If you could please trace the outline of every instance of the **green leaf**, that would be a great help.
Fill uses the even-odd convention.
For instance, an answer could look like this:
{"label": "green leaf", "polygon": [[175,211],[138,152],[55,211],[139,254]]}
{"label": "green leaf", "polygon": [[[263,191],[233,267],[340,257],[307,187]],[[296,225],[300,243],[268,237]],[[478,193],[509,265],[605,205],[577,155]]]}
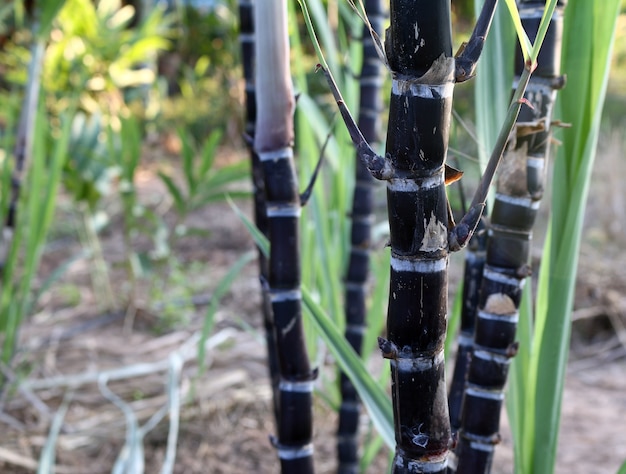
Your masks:
{"label": "green leaf", "polygon": [[508,7],[513,24],[518,37],[519,43],[521,47],[524,59],[526,62],[530,59],[533,46],[524,29],[521,20],[517,6],[515,0],[505,0],[507,7]]}
{"label": "green leaf", "polygon": [[175,206],[178,212],[184,214],[186,201],[180,189],[174,182],[172,178],[162,172],[159,172],[159,176],[164,183],[168,189],[174,201]]}
{"label": "green leaf", "polygon": [[54,20],[66,1],[64,0],[45,0],[47,1],[37,2],[41,9],[40,14],[40,24],[38,34],[41,39],[46,39],[50,33]]}
{"label": "green leaf", "polygon": [[193,164],[195,156],[195,150],[192,144],[192,138],[190,134],[184,130],[180,129],[178,134],[182,145],[182,152],[181,150],[182,158],[183,170],[190,197],[195,195],[197,182],[194,175]]}
{"label": "green leaf", "polygon": [[214,130],[209,136],[203,144],[200,156],[201,160],[200,166],[198,172],[198,177],[201,182],[205,177],[212,168],[215,158],[217,147],[222,137],[222,130]]}

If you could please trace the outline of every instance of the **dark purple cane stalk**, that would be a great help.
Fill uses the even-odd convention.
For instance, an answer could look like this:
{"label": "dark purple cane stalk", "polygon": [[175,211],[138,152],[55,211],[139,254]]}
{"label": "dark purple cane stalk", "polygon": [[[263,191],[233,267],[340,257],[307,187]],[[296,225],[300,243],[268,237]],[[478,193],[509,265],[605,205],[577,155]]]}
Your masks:
{"label": "dark purple cane stalk", "polygon": [[312,391],[316,372],[311,369],[305,342],[301,304],[301,281],[299,235],[300,199],[292,149],[294,134],[293,118],[295,103],[289,65],[289,45],[287,25],[287,0],[258,0],[255,5],[256,62],[255,66],[257,115],[254,147],[263,169],[270,247],[268,284],[274,323],[280,378],[279,384],[278,435],[273,441],[279,455],[282,472],[288,474],[313,474],[312,415]]}
{"label": "dark purple cane stalk", "polygon": [[460,331],[458,338],[458,347],[453,375],[450,388],[448,401],[452,432],[457,433],[461,423],[461,410],[466,378],[473,345],[474,328],[486,253],[487,237],[484,220],[481,220],[475,234],[470,241],[466,250],[462,300]]}
{"label": "dark purple cane stalk", "polygon": [[[391,360],[393,405],[397,447],[393,465],[393,473],[444,473],[447,469],[448,452],[452,442],[445,381],[445,368],[443,352],[447,320],[447,280],[448,252],[464,245],[472,233],[479,217],[471,217],[460,222],[467,230],[457,227],[448,235],[450,215],[445,188],[445,167],[454,81],[461,82],[471,77],[495,9],[495,2],[487,2],[472,37],[455,64],[451,49],[450,2],[391,0],[391,26],[386,39],[386,54],[393,76],[386,155],[391,161],[395,176],[388,181],[388,209],[391,237],[391,282],[387,325],[388,339],[379,341],[384,356]],[[479,215],[483,207],[473,203],[472,213]]]}
{"label": "dark purple cane stalk", "polygon": [[[538,59],[538,66],[530,80],[525,97],[534,108],[524,108],[518,117],[514,134],[507,149],[498,177],[493,211],[491,216],[485,264],[475,330],[473,354],[469,365],[463,405],[461,427],[457,451],[458,461],[457,474],[478,474],[490,472],[495,445],[499,440],[499,421],[510,360],[517,352],[515,337],[522,291],[526,278],[530,273],[529,259],[532,231],[543,191],[551,138],[551,119],[556,90],[565,84],[559,72],[564,1],[559,1]],[[518,4],[523,24],[532,41],[536,35],[545,5],[544,1],[520,0]],[[516,83],[524,69],[524,61],[518,51],[516,69]]]}
{"label": "dark purple cane stalk", "polygon": [[448,456],[452,441],[445,382],[443,346],[446,333],[448,253],[464,247],[471,238],[481,218],[488,190],[500,162],[509,135],[523,103],[522,97],[535,64],[527,64],[507,113],[506,126],[501,129],[495,146],[468,211],[458,224],[453,223],[444,185],[458,178],[460,174],[446,165],[446,159],[453,87],[455,82],[462,82],[471,76],[492,20],[496,4],[495,0],[486,2],[470,41],[458,54],[456,62],[451,52],[450,1],[391,0],[391,24],[385,42],[386,59],[393,77],[385,157],[377,155],[368,143],[354,121],[323,59],[322,68],[360,158],[374,177],[387,181],[388,212],[390,228],[391,272],[387,327],[388,339],[379,338],[379,345],[384,357],[390,359],[396,447],[392,473],[445,473],[448,469]]}
{"label": "dark purple cane stalk", "polygon": [[[366,314],[366,286],[369,272],[372,218],[373,220],[374,180],[367,168],[358,159],[355,164],[356,175],[352,209],[351,247],[345,286],[345,306],[346,322],[345,337],[358,354],[361,354]],[[358,125],[365,139],[372,144],[380,140],[380,113],[382,108],[381,77],[382,65],[368,26],[363,26],[363,62],[360,78],[360,99]],[[337,433],[338,465],[338,474],[356,474],[360,472],[358,450],[359,398],[353,385],[347,376],[342,372],[340,376],[341,402],[339,413],[339,425]],[[372,29],[380,36],[384,17],[381,0],[366,0],[365,7]]]}
{"label": "dark purple cane stalk", "polygon": [[[269,238],[268,221],[265,200],[265,187],[262,166],[258,156],[253,147],[256,125],[256,92],[254,78],[255,39],[254,34],[254,6],[252,0],[239,0],[240,29],[240,40],[242,51],[243,74],[245,81],[245,105],[246,109],[245,124],[245,139],[250,154],[251,166],[251,175],[253,188],[254,222],[261,233]],[[267,283],[269,276],[268,259],[259,248],[258,254],[262,296],[262,310],[268,357],[268,364],[273,396],[273,408],[276,421],[278,417],[278,397],[279,373],[271,305]]]}

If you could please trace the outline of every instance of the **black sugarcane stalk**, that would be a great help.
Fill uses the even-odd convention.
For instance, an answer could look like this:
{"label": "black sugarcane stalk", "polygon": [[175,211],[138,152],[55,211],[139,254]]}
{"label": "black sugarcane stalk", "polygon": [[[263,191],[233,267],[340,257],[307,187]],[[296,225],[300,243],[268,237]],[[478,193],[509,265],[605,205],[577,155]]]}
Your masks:
{"label": "black sugarcane stalk", "polygon": [[[366,286],[369,272],[374,193],[374,179],[362,162],[358,159],[355,163],[355,185],[351,215],[351,247],[345,284],[345,309],[346,321],[345,338],[355,350],[357,354],[361,353],[365,329],[366,305]],[[380,140],[380,114],[382,107],[381,87],[382,83],[382,66],[368,25],[363,26],[363,62],[360,77],[360,97],[358,125],[365,139],[372,144]],[[339,413],[339,425],[337,433],[338,472],[342,474],[358,474],[359,470],[358,446],[359,400],[356,389],[343,371],[340,376],[341,402]],[[366,0],[365,8],[372,30],[380,36],[383,26],[384,14],[381,0]]]}
{"label": "black sugarcane stalk", "polygon": [[[487,246],[487,252],[475,329],[473,354],[469,366],[462,411],[462,421],[457,451],[458,459],[457,474],[477,474],[490,472],[495,445],[499,440],[499,421],[510,360],[517,352],[515,337],[522,291],[526,278],[530,273],[529,261],[532,232],[543,191],[551,138],[551,118],[556,91],[565,84],[559,72],[564,2],[559,0],[538,59],[538,66],[529,83],[525,97],[533,107],[524,109],[518,117],[514,133],[499,172]],[[518,5],[523,24],[532,41],[536,35],[545,5],[544,1],[519,0]],[[517,82],[525,66],[519,51],[516,63]]]}
{"label": "black sugarcane stalk", "polygon": [[273,443],[277,450],[283,473],[304,474],[313,473],[312,416],[312,392],[316,371],[311,369],[305,342],[301,304],[301,273],[299,238],[300,198],[292,148],[294,136],[293,119],[295,104],[289,65],[289,45],[287,25],[287,0],[256,0],[254,18],[256,45],[255,73],[257,113],[254,147],[263,168],[270,247],[268,284],[274,324],[280,376],[279,391],[278,434]]}
{"label": "black sugarcane stalk", "polygon": [[[445,384],[443,345],[446,331],[448,254],[465,246],[479,222],[490,181],[499,162],[510,130],[502,130],[489,164],[468,213],[457,226],[453,224],[445,189],[446,181],[458,179],[459,173],[445,165],[454,82],[466,79],[467,63],[456,65],[452,50],[449,1],[391,0],[391,25],[386,38],[386,58],[393,77],[385,158],[376,154],[356,125],[318,49],[321,65],[360,158],[374,177],[388,181],[388,207],[391,253],[391,276],[387,326],[388,340],[379,337],[379,344],[384,356],[391,361],[395,435],[397,444],[393,464],[393,473],[444,473],[447,469],[449,449],[452,443]],[[495,2],[486,2],[487,12],[477,26],[477,37],[485,38],[495,9]],[[512,125],[520,107],[517,94],[506,119]],[[481,48],[475,48],[463,58],[476,63]],[[525,87],[530,71],[529,67],[521,86]],[[305,19],[308,15],[304,3]]]}
{"label": "black sugarcane stalk", "polygon": [[[468,211],[458,224],[454,224],[444,186],[459,178],[460,173],[445,164],[450,119],[453,82],[466,79],[467,64],[456,65],[451,53],[450,3],[444,0],[433,2],[422,0],[391,0],[391,23],[385,46],[387,63],[393,75],[386,153],[384,157],[376,154],[355,123],[328,68],[318,43],[314,41],[320,64],[360,158],[375,178],[388,181],[388,212],[390,225],[391,275],[387,328],[389,340],[378,338],[383,357],[391,360],[395,436],[397,445],[392,469],[394,473],[445,473],[448,469],[448,453],[452,442],[445,384],[443,345],[446,329],[448,252],[462,249],[471,238],[481,218],[488,191],[521,108],[528,100],[523,97],[536,63],[534,50],[525,62],[502,128]],[[477,25],[478,37],[485,38],[495,9],[495,2],[485,2],[484,7],[490,11]],[[305,3],[300,1],[311,37],[316,39]],[[475,62],[479,59],[470,54],[465,56]],[[478,54],[481,48],[474,48],[474,54]]]}
{"label": "black sugarcane stalk", "polygon": [[391,359],[393,404],[397,447],[393,465],[393,473],[443,473],[447,471],[448,455],[452,442],[446,390],[443,348],[446,333],[448,252],[464,246],[474,231],[484,206],[482,198],[475,198],[468,215],[448,233],[448,223],[452,220],[445,190],[445,167],[454,81],[462,82],[472,75],[497,3],[487,1],[468,47],[461,51],[456,63],[451,52],[450,2],[391,0],[391,26],[386,41],[387,58],[393,74],[386,153],[390,158],[396,176],[388,181],[388,208],[391,236],[391,278],[387,330],[388,340],[380,340],[380,346],[385,356]]}
{"label": "black sugarcane stalk", "polygon": [[485,220],[481,219],[475,233],[471,239],[466,250],[463,286],[460,330],[458,338],[458,346],[452,380],[450,386],[448,402],[452,433],[457,433],[461,425],[461,411],[466,378],[472,349],[476,315],[486,255],[487,235],[485,227]]}
{"label": "black sugarcane stalk", "polygon": [[[254,139],[256,127],[256,91],[254,79],[254,59],[255,55],[254,28],[254,6],[252,0],[239,0],[240,40],[242,51],[242,61],[245,84],[245,140],[249,151],[251,163],[251,176],[253,188],[254,222],[261,233],[269,239],[269,230],[265,199],[265,186],[263,174],[263,168],[258,155],[254,149]],[[262,311],[268,357],[268,366],[273,396],[273,409],[275,420],[278,420],[278,397],[279,373],[270,297],[268,289],[269,268],[268,259],[259,247],[258,257],[262,296]]]}

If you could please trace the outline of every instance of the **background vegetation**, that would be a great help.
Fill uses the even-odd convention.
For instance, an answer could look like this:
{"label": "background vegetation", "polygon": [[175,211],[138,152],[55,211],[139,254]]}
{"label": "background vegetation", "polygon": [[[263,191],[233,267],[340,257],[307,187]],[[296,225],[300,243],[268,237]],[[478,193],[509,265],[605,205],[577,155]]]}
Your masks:
{"label": "background vegetation", "polygon": [[[2,472],[28,472],[34,459],[41,472],[52,472],[51,465],[82,467],[95,456],[103,456],[104,472],[157,472],[143,456],[153,430],[164,472],[173,472],[179,418],[207,393],[198,369],[212,365],[212,351],[224,341],[231,377],[246,354],[246,343],[260,337],[256,305],[242,301],[258,291],[252,264],[251,240],[225,198],[230,195],[236,208],[249,209],[249,170],[243,138],[243,88],[238,36],[237,6],[232,0],[206,2],[194,8],[181,1],[142,9],[140,18],[132,5],[117,0],[45,2],[50,8],[33,21],[28,2],[10,2],[0,7],[0,137],[2,222],[6,221],[17,125],[32,76],[28,73],[38,44],[45,45],[38,99],[31,131],[30,167],[22,184],[14,237],[3,241],[3,273],[0,300],[2,341],[2,421],[19,433],[34,433],[24,447],[7,438],[0,445],[18,458],[0,452]],[[346,132],[333,118],[333,105],[321,75],[314,73],[315,58],[296,4],[291,5],[294,83],[299,97],[296,115],[298,162],[302,183],[306,183],[316,164],[321,146],[332,131],[322,175],[303,217],[303,273],[311,308],[322,308],[340,328],[343,311],[341,281],[348,254],[347,228],[352,186],[353,151]],[[330,65],[352,110],[357,104],[358,39],[362,25],[345,4],[332,2],[311,2],[311,12]],[[626,6],[622,6],[602,125],[600,168],[619,169],[626,102]],[[364,345],[364,360],[369,361],[384,323],[388,265],[383,190],[378,191],[370,322]],[[472,189],[482,142],[475,139],[474,84],[457,88],[455,106],[460,118],[453,124],[452,154],[466,172],[465,187]],[[103,335],[122,347],[135,345],[139,355],[151,345],[160,349],[143,369],[129,360],[95,358],[90,368],[52,353],[94,343],[87,332],[99,327],[112,329]],[[598,249],[623,240],[623,206],[611,199],[610,211],[591,219],[585,238]],[[105,432],[91,433],[85,446],[67,433],[78,426],[81,410],[97,398],[122,420]],[[609,331],[608,341],[624,341],[624,312],[586,326],[573,336],[589,342]],[[340,405],[334,370],[323,371],[319,388],[320,411],[331,412]],[[468,35],[473,15],[473,1],[453,1],[456,45]],[[365,430],[364,467],[373,462],[382,444],[369,424]],[[329,357],[316,332],[309,330],[311,356],[317,366],[324,366]],[[624,185],[599,170],[598,181],[610,182],[619,197]],[[107,455],[96,448],[102,438],[116,440]],[[131,391],[114,380],[137,380]],[[218,368],[209,376],[218,387],[222,379]],[[386,387],[387,370],[380,370],[381,386]],[[456,191],[451,191],[451,200],[461,203]],[[592,190],[592,202],[604,199]],[[232,282],[244,282],[243,294]],[[237,341],[243,349],[228,353]],[[139,403],[147,400],[155,401],[146,408]],[[235,339],[227,330],[240,329]],[[89,454],[75,454],[79,446]],[[268,450],[263,439],[258,450]],[[169,413],[169,423],[159,421]]]}

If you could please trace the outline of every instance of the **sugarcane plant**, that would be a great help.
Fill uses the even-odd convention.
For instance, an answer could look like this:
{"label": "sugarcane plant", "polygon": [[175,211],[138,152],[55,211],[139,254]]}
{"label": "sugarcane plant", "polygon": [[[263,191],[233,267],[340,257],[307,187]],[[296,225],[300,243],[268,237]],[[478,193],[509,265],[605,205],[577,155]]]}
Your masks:
{"label": "sugarcane plant", "polygon": [[[532,232],[542,196],[551,142],[552,112],[557,90],[564,86],[564,78],[560,73],[563,12],[566,1],[559,0],[551,20],[538,60],[538,66],[531,79],[524,97],[532,107],[524,107],[518,117],[499,172],[489,227],[485,261],[480,291],[469,310],[476,315],[470,360],[466,375],[457,452],[459,473],[490,473],[495,446],[499,440],[499,422],[509,364],[519,348],[515,338],[523,287],[531,268],[529,263]],[[534,40],[547,2],[539,0],[520,0],[518,5],[523,26]],[[525,68],[522,53],[517,51],[515,85]],[[459,357],[467,357],[468,346],[459,347]]]}
{"label": "sugarcane plant", "polygon": [[454,369],[450,385],[448,401],[451,429],[453,433],[457,433],[461,425],[461,412],[466,378],[473,345],[473,339],[478,301],[486,255],[487,235],[485,227],[485,220],[483,216],[465,251],[465,260],[461,301],[460,328],[456,355],[454,363]]}
{"label": "sugarcane plant", "polygon": [[[55,197],[67,148],[69,132],[68,116],[74,112],[74,101],[70,101],[68,110],[62,118],[63,126],[53,145],[45,142],[49,137],[45,112],[40,108],[41,76],[47,40],[55,17],[63,4],[63,0],[52,0],[46,3],[22,5],[18,2],[5,5],[5,12],[12,12],[16,19],[21,18],[28,24],[32,33],[31,54],[26,85],[13,145],[12,159],[3,160],[1,173],[0,212],[1,231],[0,240],[0,309],[1,361],[8,365],[16,351],[20,326],[25,316],[29,313],[36,298],[32,292],[32,285],[54,209]],[[3,140],[7,156],[12,156],[8,148],[10,140]],[[0,380],[0,387],[4,386],[4,375]]]}
{"label": "sugarcane plant", "polygon": [[282,472],[304,474],[313,473],[312,418],[312,393],[317,371],[311,369],[305,341],[301,304],[299,238],[299,221],[301,205],[292,147],[294,138],[293,118],[295,103],[290,74],[286,0],[258,0],[255,6],[254,22],[256,45],[255,77],[257,113],[254,146],[262,167],[264,182],[268,232],[270,244],[268,288],[273,318],[275,339],[279,370],[277,436],[272,439],[279,456]]}
{"label": "sugarcane plant", "polygon": [[[355,179],[351,215],[350,251],[345,281],[345,337],[357,354],[361,354],[365,330],[367,285],[369,271],[375,182],[371,174],[360,160],[355,160]],[[374,39],[370,34],[369,25],[376,34],[381,34],[384,18],[381,0],[366,0],[365,8],[370,24],[363,26],[362,33],[363,55],[361,72],[359,77],[360,89],[358,125],[365,139],[372,144],[379,140],[382,99],[381,89],[382,77],[382,65],[379,60]],[[343,371],[340,376],[341,404],[339,410],[339,424],[337,432],[338,473],[349,474],[359,472],[358,442],[359,410],[359,400],[355,387]]]}
{"label": "sugarcane plant", "polygon": [[[446,472],[452,440],[446,393],[443,349],[446,330],[448,253],[465,247],[481,217],[488,189],[521,106],[523,93],[536,63],[539,48],[548,24],[543,18],[534,46],[520,28],[525,67],[489,162],[467,214],[455,225],[447,200],[445,185],[459,178],[461,173],[445,164],[454,84],[472,78],[497,2],[486,2],[475,29],[467,44],[453,58],[449,2],[403,1],[392,0],[390,4],[391,23],[384,47],[374,34],[380,53],[392,73],[392,87],[385,158],[377,155],[362,135],[349,112],[325,62],[320,47],[316,44],[320,64],[361,159],[375,178],[387,181],[387,191],[391,254],[391,277],[387,323],[387,339],[379,338],[379,345],[384,357],[390,360],[396,448],[392,472]],[[304,3],[303,8],[311,36],[315,37]],[[555,0],[550,5],[549,17],[556,4]]]}
{"label": "sugarcane plant", "polygon": [[[240,35],[242,66],[245,83],[245,140],[250,157],[253,192],[253,210],[254,222],[259,231],[268,238],[268,221],[265,200],[265,188],[262,165],[254,148],[254,141],[256,126],[256,91],[254,79],[255,42],[254,29],[254,5],[252,0],[239,0]],[[271,305],[267,283],[269,276],[268,259],[259,247],[258,254],[259,273],[261,282],[262,310],[263,320],[268,356],[268,366],[273,396],[273,407],[275,420],[278,416],[278,396],[279,374],[273,325]]]}

